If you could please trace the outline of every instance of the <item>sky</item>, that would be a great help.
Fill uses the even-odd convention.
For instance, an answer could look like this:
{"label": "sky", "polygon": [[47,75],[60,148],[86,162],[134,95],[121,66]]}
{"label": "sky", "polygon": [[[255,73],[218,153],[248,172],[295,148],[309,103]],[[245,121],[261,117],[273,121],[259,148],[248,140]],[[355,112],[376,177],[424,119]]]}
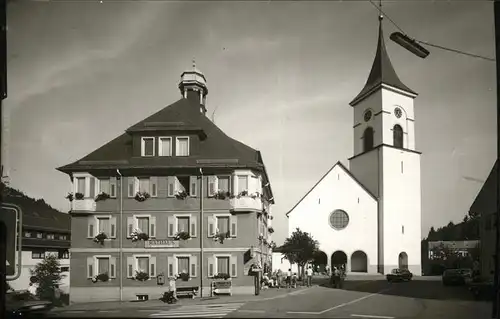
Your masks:
{"label": "sky", "polygon": [[[183,70],[190,69],[193,57],[208,80],[207,114],[214,117],[215,123],[230,136],[261,151],[269,174],[276,201],[273,211],[274,241],[281,244],[288,233],[286,212],[339,160],[346,164],[353,153],[353,110],[348,104],[364,86],[375,54],[378,27],[377,10],[367,1],[295,2],[273,1],[256,2],[132,1],[77,2],[15,1],[8,6],[8,98],[4,100],[2,124],[2,156],[10,184],[32,197],[41,198],[57,209],[68,212],[69,204],[65,197],[70,188],[69,177],[54,169],[79,159],[122,133],[125,129],[179,99],[178,83]],[[494,63],[429,47],[430,55],[425,59],[418,58],[388,39],[389,34],[398,30],[385,18],[384,25],[388,53],[402,82],[420,94],[415,100],[417,149],[422,152],[422,236],[432,227],[462,221],[494,163],[496,146],[495,105],[496,84]],[[383,11],[410,36],[431,43],[489,57],[495,57],[492,1],[392,1],[383,3]]]}

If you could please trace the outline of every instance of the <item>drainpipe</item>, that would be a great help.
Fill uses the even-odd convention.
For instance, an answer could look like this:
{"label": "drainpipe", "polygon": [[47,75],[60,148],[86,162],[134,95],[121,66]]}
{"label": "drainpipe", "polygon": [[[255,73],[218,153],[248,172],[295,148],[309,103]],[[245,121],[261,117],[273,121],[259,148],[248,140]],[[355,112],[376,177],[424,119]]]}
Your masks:
{"label": "drainpipe", "polygon": [[116,171],[120,177],[120,202],[119,206],[120,220],[119,244],[119,263],[120,263],[119,267],[120,281],[119,279],[120,289],[119,287],[120,293],[120,301],[123,301],[123,237],[124,233],[123,220],[123,177],[119,169],[116,169]]}
{"label": "drainpipe", "polygon": [[[204,277],[203,267],[204,263],[203,262],[204,258],[203,243],[203,235],[204,213],[204,208],[203,179],[203,171],[201,167],[200,170],[200,195],[199,193],[200,199],[200,221],[199,226],[200,236],[199,234],[200,240],[200,272],[199,270],[200,276],[200,298],[203,298],[203,275]],[[207,275],[208,273],[208,268],[207,270]]]}

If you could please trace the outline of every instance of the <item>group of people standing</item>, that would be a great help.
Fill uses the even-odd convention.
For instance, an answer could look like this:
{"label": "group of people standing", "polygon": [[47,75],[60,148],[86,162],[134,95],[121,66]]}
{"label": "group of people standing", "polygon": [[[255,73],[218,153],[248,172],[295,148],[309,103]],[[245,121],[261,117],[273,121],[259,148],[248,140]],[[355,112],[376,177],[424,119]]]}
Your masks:
{"label": "group of people standing", "polygon": [[[342,288],[343,286],[343,281],[345,280],[346,274],[345,268],[345,264],[340,264],[342,265],[334,265],[330,280],[330,284],[335,288]],[[329,272],[329,268],[327,271]]]}

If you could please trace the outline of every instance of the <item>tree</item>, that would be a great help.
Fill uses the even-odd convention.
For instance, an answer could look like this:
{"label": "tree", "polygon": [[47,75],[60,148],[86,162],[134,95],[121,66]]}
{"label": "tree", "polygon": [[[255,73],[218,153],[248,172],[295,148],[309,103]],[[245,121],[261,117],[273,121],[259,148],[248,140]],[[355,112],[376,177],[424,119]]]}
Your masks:
{"label": "tree", "polygon": [[43,261],[36,265],[34,269],[30,270],[32,279],[38,286],[36,292],[37,296],[44,300],[48,300],[53,302],[57,302],[56,291],[59,287],[60,283],[64,276],[61,274],[60,265],[59,261],[56,256],[52,255],[47,255]]}
{"label": "tree", "polygon": [[286,239],[282,247],[282,253],[288,261],[289,260],[292,264],[296,263],[299,267],[302,272],[303,272],[304,267],[308,262],[313,260],[318,250],[319,243],[315,240],[312,237],[309,233],[301,231],[298,227],[289,238]]}

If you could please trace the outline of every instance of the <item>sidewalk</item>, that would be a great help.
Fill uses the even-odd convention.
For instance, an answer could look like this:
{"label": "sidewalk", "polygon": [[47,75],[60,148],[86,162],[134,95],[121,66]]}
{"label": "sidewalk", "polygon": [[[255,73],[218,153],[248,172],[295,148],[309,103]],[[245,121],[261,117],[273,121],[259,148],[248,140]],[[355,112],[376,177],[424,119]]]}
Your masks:
{"label": "sidewalk", "polygon": [[[294,289],[289,289],[283,288],[278,290],[273,288],[262,290],[258,296],[252,295],[224,296],[208,297],[191,299],[185,298],[180,298],[176,304],[168,304],[156,299],[141,302],[137,301],[109,301],[86,303],[80,303],[69,305],[65,307],[54,309],[53,312],[80,311],[88,311],[86,310],[98,311],[120,309],[157,308],[173,307],[181,305],[209,304],[218,303],[236,303],[268,300],[278,298],[283,298],[289,295],[293,295],[306,290],[308,287],[298,287]],[[318,285],[313,285],[312,288]]]}

